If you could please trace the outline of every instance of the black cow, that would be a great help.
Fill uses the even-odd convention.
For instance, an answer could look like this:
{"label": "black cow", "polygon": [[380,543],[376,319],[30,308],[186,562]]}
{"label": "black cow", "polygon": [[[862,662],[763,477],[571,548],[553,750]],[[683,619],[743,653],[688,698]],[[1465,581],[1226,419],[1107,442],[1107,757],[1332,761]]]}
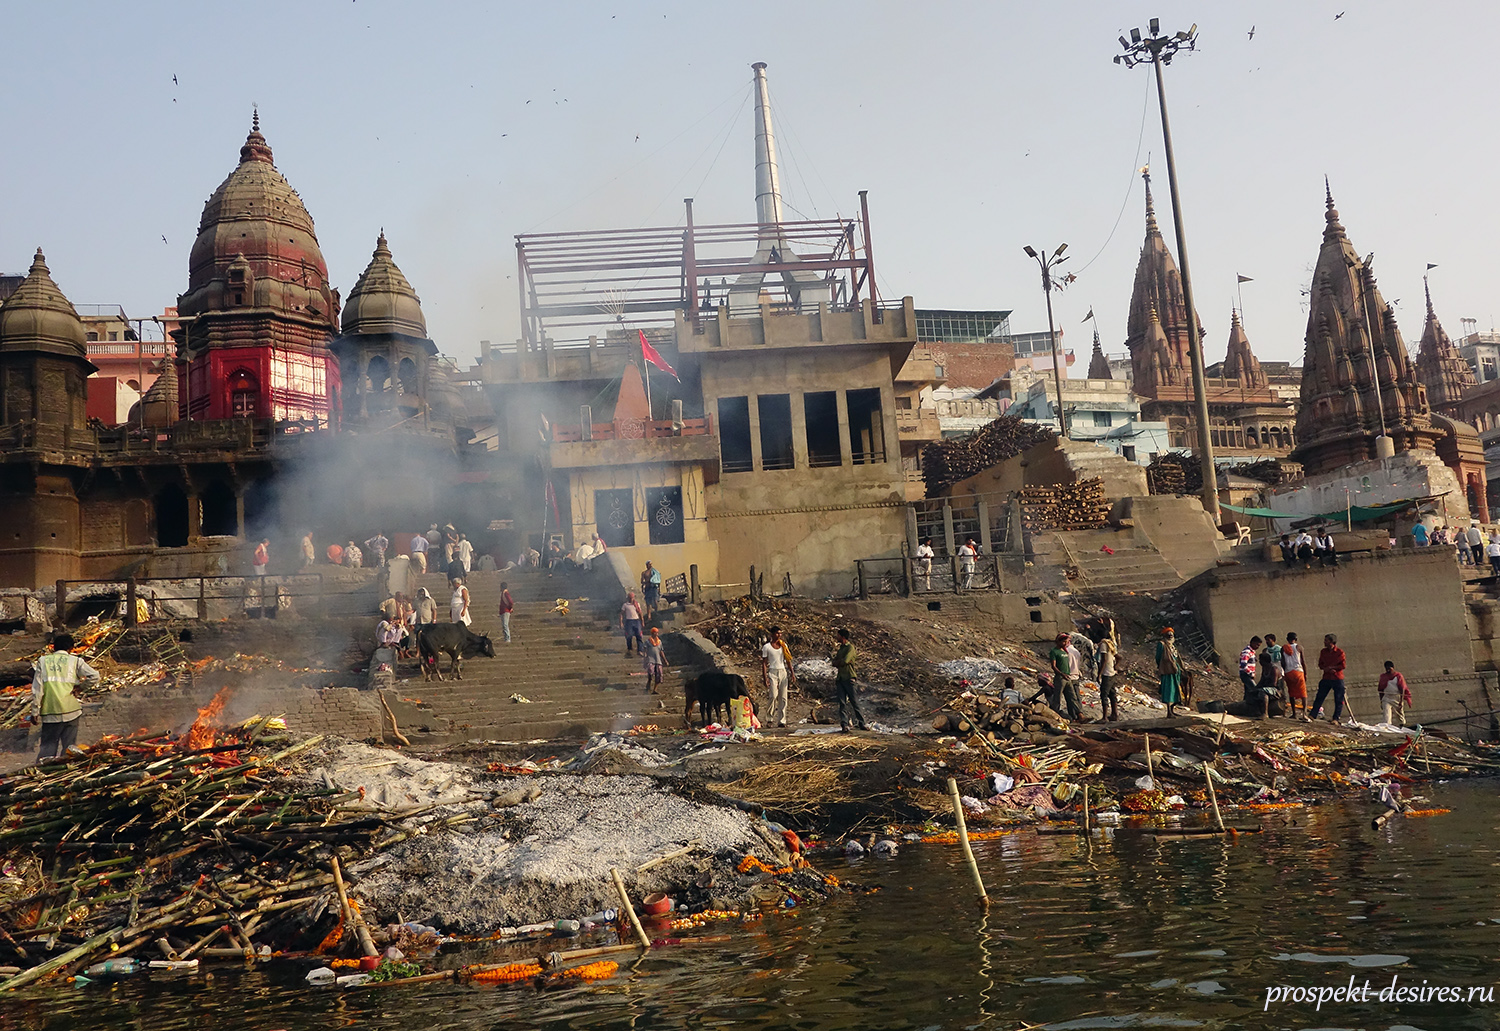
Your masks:
{"label": "black cow", "polygon": [[435,673],[440,681],[444,679],[439,664],[440,654],[447,654],[451,657],[450,672],[456,679],[461,679],[461,659],[462,655],[495,657],[494,643],[485,635],[475,634],[463,623],[436,623],[422,626],[417,630],[417,647],[424,680],[430,680]]}
{"label": "black cow", "polygon": [[721,710],[724,716],[720,723],[728,723],[730,699],[740,697],[750,697],[743,675],[710,670],[684,682],[683,688],[685,697],[684,720],[687,726],[692,727],[691,711],[696,701],[704,726],[709,723],[711,714],[717,716]]}

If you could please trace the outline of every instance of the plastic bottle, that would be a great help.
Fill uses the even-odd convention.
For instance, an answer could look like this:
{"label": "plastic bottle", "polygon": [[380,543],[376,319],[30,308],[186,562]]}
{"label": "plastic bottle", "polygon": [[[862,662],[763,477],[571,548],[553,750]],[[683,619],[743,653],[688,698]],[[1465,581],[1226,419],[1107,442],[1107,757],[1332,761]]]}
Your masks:
{"label": "plastic bottle", "polygon": [[563,934],[574,935],[578,933],[581,929],[581,925],[580,921],[560,918],[556,920],[554,926],[556,931]]}
{"label": "plastic bottle", "polygon": [[618,911],[612,908],[607,908],[598,912],[591,914],[583,919],[587,921],[598,924],[604,924],[613,923],[618,917]]}
{"label": "plastic bottle", "polygon": [[135,973],[140,969],[140,965],[135,959],[127,957],[113,958],[91,966],[83,972],[90,977],[97,977],[107,975],[123,975]]}

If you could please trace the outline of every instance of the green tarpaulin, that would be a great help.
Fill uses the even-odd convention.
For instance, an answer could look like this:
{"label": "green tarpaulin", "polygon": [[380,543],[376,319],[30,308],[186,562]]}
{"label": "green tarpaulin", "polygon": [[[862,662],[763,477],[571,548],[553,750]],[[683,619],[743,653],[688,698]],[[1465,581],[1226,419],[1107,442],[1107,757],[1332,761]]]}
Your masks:
{"label": "green tarpaulin", "polygon": [[1398,501],[1387,505],[1375,506],[1353,506],[1346,510],[1342,509],[1330,512],[1313,515],[1283,512],[1269,509],[1245,507],[1224,504],[1220,507],[1243,515],[1270,519],[1317,520],[1332,522],[1362,522],[1380,519],[1418,503],[1421,499]]}

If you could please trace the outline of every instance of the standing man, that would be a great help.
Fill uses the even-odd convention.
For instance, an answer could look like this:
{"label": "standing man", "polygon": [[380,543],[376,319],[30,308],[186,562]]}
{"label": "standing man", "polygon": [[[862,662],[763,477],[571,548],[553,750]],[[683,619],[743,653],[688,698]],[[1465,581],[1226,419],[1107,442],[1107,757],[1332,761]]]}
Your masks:
{"label": "standing man", "polygon": [[1492,538],[1486,547],[1487,554],[1489,559],[1492,574],[1500,574],[1500,535],[1495,536],[1497,537]]}
{"label": "standing man", "polygon": [[1485,558],[1484,546],[1485,542],[1484,535],[1480,530],[1476,519],[1471,521],[1470,526],[1466,532],[1465,536],[1473,562],[1476,567],[1482,566]]}
{"label": "standing man", "polygon": [[1290,715],[1297,718],[1300,708],[1300,717],[1306,720],[1307,710],[1307,692],[1303,652],[1295,632],[1287,632],[1285,643],[1282,647],[1282,663],[1284,682],[1286,686]]}
{"label": "standing man", "polygon": [[413,565],[419,575],[425,574],[427,570],[427,556],[430,544],[425,535],[419,533],[413,535],[410,546],[410,554]]}
{"label": "standing man", "polygon": [[1260,695],[1262,718],[1269,718],[1270,701],[1280,696],[1281,660],[1281,648],[1275,644],[1274,635],[1268,634],[1265,639],[1264,647],[1257,656],[1259,671],[1258,687]]}
{"label": "standing man", "polygon": [[1346,665],[1346,653],[1337,646],[1336,635],[1325,635],[1318,662],[1321,672],[1321,677],[1313,706],[1313,718],[1322,718],[1324,698],[1332,691],[1334,699],[1333,722],[1341,721],[1345,699],[1345,686],[1344,677]]}
{"label": "standing man", "polygon": [[1384,672],[1378,680],[1378,695],[1383,708],[1383,718],[1385,723],[1398,727],[1405,726],[1405,707],[1412,704],[1412,697],[1403,675],[1395,669],[1393,661],[1387,660],[1384,664]]}
{"label": "standing man", "polygon": [[1080,687],[1085,667],[1083,657],[1077,644],[1075,634],[1069,634],[1066,648],[1070,662],[1071,672],[1066,688],[1065,696],[1070,711],[1077,707],[1077,715],[1070,715],[1070,719],[1078,720],[1082,718],[1082,709]]}
{"label": "standing man", "polygon": [[968,540],[958,549],[958,553],[961,581],[963,590],[971,589],[976,566],[976,559],[978,550],[973,540]]}
{"label": "standing man", "polygon": [[829,658],[836,671],[836,691],[838,699],[840,725],[845,733],[850,732],[850,723],[846,713],[846,702],[859,729],[867,731],[868,727],[858,704],[854,683],[856,652],[847,629],[841,627],[837,632],[838,645]]}
{"label": "standing man", "polygon": [[619,619],[620,626],[625,637],[627,647],[625,655],[632,656],[634,646],[643,646],[643,638],[642,633],[643,619],[640,607],[637,603],[635,592],[627,592],[627,598],[620,610]]}
{"label": "standing man", "polygon": [[641,579],[647,618],[655,616],[660,603],[660,592],[663,581],[660,570],[654,567],[651,561],[647,561]]}
{"label": "standing man", "polygon": [[1430,542],[1428,530],[1424,523],[1419,520],[1412,526],[1412,533],[1414,546],[1421,547],[1428,546]]}
{"label": "standing man", "polygon": [[1101,719],[1114,722],[1119,720],[1117,690],[1115,685],[1116,665],[1118,649],[1113,636],[1105,636],[1097,645],[1096,658],[1100,680],[1100,688],[1099,692],[1101,713]]}
{"label": "standing man", "polygon": [[1160,698],[1166,704],[1168,718],[1174,717],[1174,707],[1180,703],[1183,671],[1182,663],[1175,641],[1175,633],[1174,628],[1168,627],[1163,629],[1161,638],[1156,649],[1156,661],[1159,677]]}
{"label": "standing man", "polygon": [[456,549],[460,536],[451,522],[444,525],[442,535],[445,563],[452,563],[456,556]]}
{"label": "standing man", "polygon": [[417,627],[434,624],[437,620],[437,603],[425,586],[417,590],[413,605],[412,620],[413,625]]}
{"label": "standing man", "polygon": [[474,550],[472,543],[467,538],[465,534],[460,533],[455,548],[455,557],[462,565],[466,578],[472,570],[472,561]]}
{"label": "standing man", "polygon": [[254,575],[264,577],[267,571],[269,542],[268,538],[262,538],[254,550],[252,562]]}
{"label": "standing man", "polygon": [[923,578],[923,589],[930,591],[932,566],[935,555],[930,539],[926,539],[918,547],[916,552],[917,562],[917,574]]}
{"label": "standing man", "polygon": [[313,533],[309,530],[301,539],[301,568],[305,570],[313,566],[316,561],[316,553],[313,541]]}
{"label": "standing man", "polygon": [[50,651],[41,656],[33,666],[31,722],[40,723],[41,736],[38,760],[61,755],[76,744],[82,706],[72,691],[82,681],[94,686],[100,681],[100,674],[80,657],[70,653],[74,643],[72,636],[65,632],[54,636]]}
{"label": "standing man", "polygon": [[785,727],[789,696],[789,686],[794,680],[791,657],[782,637],[781,627],[773,627],[770,631],[770,640],[761,647],[761,659],[764,679],[770,704],[768,723],[774,719],[778,727]]}
{"label": "standing man", "polygon": [[371,552],[375,568],[384,568],[386,560],[386,555],[390,542],[378,529],[375,535],[365,541],[365,548]]}
{"label": "standing man", "polygon": [[1071,678],[1072,664],[1067,650],[1068,634],[1058,634],[1054,642],[1054,647],[1048,653],[1052,682],[1048,698],[1048,706],[1060,714],[1063,707],[1063,694],[1066,683]]}
{"label": "standing man", "polygon": [[660,638],[659,627],[651,627],[642,647],[642,659],[647,684],[651,694],[658,694],[666,665],[664,647]]}
{"label": "standing man", "polygon": [[1257,655],[1263,640],[1258,636],[1253,636],[1246,647],[1240,653],[1238,663],[1239,673],[1243,688],[1243,700],[1248,703],[1256,703],[1258,691],[1257,682]]}
{"label": "standing man", "polygon": [[513,598],[508,589],[508,582],[501,582],[501,595],[499,605],[499,613],[502,626],[504,643],[511,643],[511,618],[514,608]]}

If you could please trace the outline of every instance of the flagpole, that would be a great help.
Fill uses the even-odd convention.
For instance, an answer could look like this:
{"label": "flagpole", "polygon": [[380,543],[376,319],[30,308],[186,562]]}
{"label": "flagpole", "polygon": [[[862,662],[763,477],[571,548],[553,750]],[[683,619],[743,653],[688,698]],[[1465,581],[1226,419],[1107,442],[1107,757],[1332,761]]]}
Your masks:
{"label": "flagpole", "polygon": [[[648,405],[648,422],[654,421],[654,412],[652,408],[649,374],[650,363],[646,360],[643,351],[642,360],[642,368],[644,379],[646,397]],[[649,426],[647,436],[650,436]]]}

